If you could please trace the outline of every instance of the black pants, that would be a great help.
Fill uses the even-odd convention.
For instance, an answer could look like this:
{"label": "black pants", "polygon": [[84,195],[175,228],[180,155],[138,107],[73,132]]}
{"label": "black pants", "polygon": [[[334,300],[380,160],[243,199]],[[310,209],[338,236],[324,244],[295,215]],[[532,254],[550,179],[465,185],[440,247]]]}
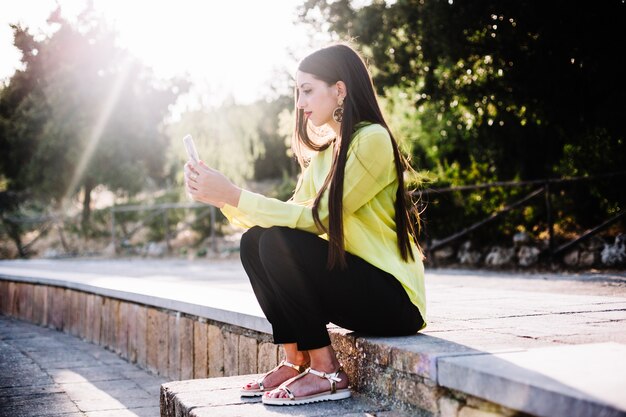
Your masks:
{"label": "black pants", "polygon": [[373,266],[357,256],[346,253],[348,269],[330,271],[326,268],[328,245],[327,241],[313,234],[298,230],[281,227],[263,228],[254,226],[241,237],[241,260],[250,280],[252,287],[262,309],[273,328],[274,344],[297,343],[299,350],[309,350],[324,347],[331,343],[325,324],[331,322],[347,329],[377,336],[398,336],[414,334],[422,327],[423,321],[418,309],[411,302],[401,285],[392,275]]}

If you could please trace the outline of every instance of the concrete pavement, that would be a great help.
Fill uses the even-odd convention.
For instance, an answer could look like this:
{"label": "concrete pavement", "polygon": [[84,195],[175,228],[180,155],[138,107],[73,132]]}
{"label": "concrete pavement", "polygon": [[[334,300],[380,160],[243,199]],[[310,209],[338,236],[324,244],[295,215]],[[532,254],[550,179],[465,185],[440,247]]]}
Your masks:
{"label": "concrete pavement", "polygon": [[0,315],[0,417],[52,416],[77,417],[159,417],[159,386],[167,380],[155,376],[123,360],[116,354],[67,334]]}

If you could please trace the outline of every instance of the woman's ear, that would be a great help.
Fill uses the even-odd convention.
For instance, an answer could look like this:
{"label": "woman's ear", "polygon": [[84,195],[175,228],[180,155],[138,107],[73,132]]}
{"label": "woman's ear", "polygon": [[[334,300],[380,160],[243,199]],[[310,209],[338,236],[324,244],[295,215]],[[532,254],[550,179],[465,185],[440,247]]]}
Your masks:
{"label": "woman's ear", "polygon": [[337,81],[336,84],[338,98],[345,98],[347,95],[347,89],[345,83],[342,81]]}

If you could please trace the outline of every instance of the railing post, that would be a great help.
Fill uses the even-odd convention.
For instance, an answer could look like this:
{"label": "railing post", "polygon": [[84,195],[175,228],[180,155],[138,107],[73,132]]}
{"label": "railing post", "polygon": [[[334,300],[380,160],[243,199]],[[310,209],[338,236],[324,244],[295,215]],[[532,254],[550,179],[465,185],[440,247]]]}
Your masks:
{"label": "railing post", "polygon": [[217,253],[217,247],[215,235],[215,223],[216,211],[215,206],[210,206],[210,232],[211,246],[214,253]]}
{"label": "railing post", "polygon": [[115,227],[115,214],[114,207],[111,207],[111,243],[113,250],[113,254],[115,255],[117,254],[116,245],[116,241],[115,234],[116,236]]}
{"label": "railing post", "polygon": [[428,234],[426,219],[424,207],[424,203],[420,200],[418,212],[421,213],[417,220],[418,224],[417,225],[420,235],[424,236],[426,246],[424,255],[425,255],[427,261],[433,266],[435,266],[435,260],[430,249],[432,244],[432,240]]}
{"label": "railing post", "polygon": [[552,209],[550,188],[550,184],[547,180],[544,186],[547,222],[549,237],[549,253],[551,260],[554,253],[554,222],[552,213]]}
{"label": "railing post", "polygon": [[164,223],[164,232],[166,243],[166,245],[168,256],[171,252],[171,247],[169,235],[169,225],[168,212],[168,208],[164,208],[163,210],[164,218],[163,217]]}

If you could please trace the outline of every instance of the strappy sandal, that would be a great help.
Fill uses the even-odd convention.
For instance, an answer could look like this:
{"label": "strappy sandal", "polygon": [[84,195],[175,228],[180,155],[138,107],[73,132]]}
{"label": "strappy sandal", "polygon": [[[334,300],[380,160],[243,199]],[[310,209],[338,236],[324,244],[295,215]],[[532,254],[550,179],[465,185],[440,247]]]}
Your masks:
{"label": "strappy sandal", "polygon": [[[351,396],[350,387],[342,389],[336,389],[336,383],[343,380],[337,375],[344,369],[340,366],[338,370],[334,373],[328,373],[322,372],[309,368],[303,373],[292,378],[279,386],[277,390],[287,393],[288,397],[284,398],[271,398],[264,395],[262,398],[262,403],[269,405],[299,405],[323,401],[329,401],[345,399]],[[299,397],[295,397],[288,387],[289,384],[303,377],[309,373],[313,374],[321,378],[327,379],[330,384],[330,389],[313,395]]]}
{"label": "strappy sandal", "polygon": [[259,387],[255,389],[248,389],[242,388],[240,391],[240,395],[243,397],[254,397],[263,395],[264,392],[267,392],[277,388],[277,387],[281,385],[270,387],[265,387],[263,382],[267,376],[276,371],[283,366],[287,366],[295,369],[300,375],[307,370],[307,366],[302,366],[293,364],[283,359],[276,367],[269,371],[259,378],[252,383],[257,383]]}

